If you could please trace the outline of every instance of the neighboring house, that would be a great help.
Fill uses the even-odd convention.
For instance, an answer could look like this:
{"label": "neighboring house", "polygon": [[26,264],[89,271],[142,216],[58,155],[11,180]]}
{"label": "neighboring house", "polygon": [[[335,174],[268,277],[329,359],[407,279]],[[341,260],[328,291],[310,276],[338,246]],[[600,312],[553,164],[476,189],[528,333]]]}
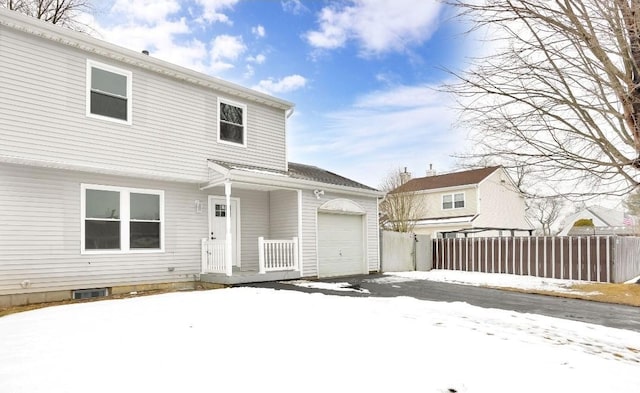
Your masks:
{"label": "neighboring house", "polygon": [[193,286],[198,282],[226,283],[359,274],[379,270],[377,201],[382,192],[317,167],[287,162],[286,123],[294,108],[292,103],[138,53],[11,11],[0,9],[0,201],[0,305],[88,296],[157,287],[163,285]]}
{"label": "neighboring house", "polygon": [[[558,236],[588,235],[627,234],[633,234],[635,228],[628,223],[625,223],[625,215],[623,211],[614,209],[607,208],[600,206],[594,206],[590,207],[586,207],[579,211],[563,219],[564,225],[563,229],[558,234]],[[574,227],[574,223],[580,219],[592,220],[594,227]]]}
{"label": "neighboring house", "polygon": [[496,236],[531,235],[532,226],[525,216],[525,200],[503,167],[491,167],[438,175],[430,169],[426,177],[408,179],[396,192],[412,192],[419,201],[423,213],[416,219],[415,233],[436,236]]}

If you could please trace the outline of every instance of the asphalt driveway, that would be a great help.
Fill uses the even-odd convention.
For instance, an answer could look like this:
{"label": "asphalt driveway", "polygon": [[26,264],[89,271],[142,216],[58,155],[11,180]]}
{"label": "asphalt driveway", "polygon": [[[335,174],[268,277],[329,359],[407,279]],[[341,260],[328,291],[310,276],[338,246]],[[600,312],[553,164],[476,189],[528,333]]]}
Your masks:
{"label": "asphalt driveway", "polygon": [[248,284],[246,286],[298,291],[312,293],[323,293],[333,295],[363,297],[369,296],[380,297],[389,297],[406,296],[423,300],[453,302],[463,302],[480,307],[517,311],[573,320],[640,332],[640,308],[631,306],[610,304],[584,300],[563,298],[544,295],[528,294],[503,290],[421,280],[416,280],[397,282],[376,282],[376,279],[387,276],[377,275],[363,275],[345,278],[314,280],[320,282],[347,282],[355,288],[365,289],[370,293],[354,291],[340,291],[299,287],[286,282],[272,282]]}

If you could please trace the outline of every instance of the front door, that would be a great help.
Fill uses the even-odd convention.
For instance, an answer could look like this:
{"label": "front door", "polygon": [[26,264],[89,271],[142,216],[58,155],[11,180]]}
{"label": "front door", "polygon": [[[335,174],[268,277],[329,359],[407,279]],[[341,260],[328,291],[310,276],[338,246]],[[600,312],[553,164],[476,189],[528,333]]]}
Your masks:
{"label": "front door", "polygon": [[226,239],[226,223],[227,215],[229,215],[231,222],[232,248],[232,266],[240,266],[240,262],[238,242],[239,238],[238,223],[238,207],[239,203],[236,198],[232,198],[230,209],[226,204],[226,197],[221,197],[209,196],[209,238],[212,240],[218,240],[224,242]]}

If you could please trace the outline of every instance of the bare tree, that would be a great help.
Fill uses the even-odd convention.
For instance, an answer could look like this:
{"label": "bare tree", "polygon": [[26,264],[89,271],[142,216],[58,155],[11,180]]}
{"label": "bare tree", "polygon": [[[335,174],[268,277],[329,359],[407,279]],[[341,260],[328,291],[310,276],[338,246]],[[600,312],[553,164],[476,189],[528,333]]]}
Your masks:
{"label": "bare tree", "polygon": [[87,30],[87,26],[80,22],[78,16],[83,12],[88,12],[92,11],[92,5],[91,0],[0,0],[0,7],[15,11],[55,24],[79,31],[83,31]]}
{"label": "bare tree", "polygon": [[540,225],[542,235],[547,236],[553,235],[552,227],[560,216],[564,203],[560,197],[547,197],[545,198],[541,198],[530,200],[528,203],[528,207],[527,212],[530,218]]}
{"label": "bare tree", "polygon": [[459,7],[461,17],[471,21],[475,29],[487,29],[494,50],[486,56],[474,59],[468,71],[452,72],[460,82],[444,87],[448,91],[455,93],[463,110],[460,122],[474,131],[471,136],[475,149],[462,157],[472,161],[488,157],[509,169],[526,167],[527,176],[549,185],[548,195],[563,195],[576,198],[600,195],[625,195],[640,182],[640,0],[488,0],[482,1],[450,0],[449,3]]}
{"label": "bare tree", "polygon": [[379,207],[381,227],[385,228],[398,232],[411,232],[415,226],[417,217],[418,219],[423,212],[424,205],[423,198],[419,196],[417,192],[413,191],[408,191],[402,192],[401,186],[407,181],[407,172],[397,169],[390,172],[383,180],[380,189],[388,193],[380,203]]}

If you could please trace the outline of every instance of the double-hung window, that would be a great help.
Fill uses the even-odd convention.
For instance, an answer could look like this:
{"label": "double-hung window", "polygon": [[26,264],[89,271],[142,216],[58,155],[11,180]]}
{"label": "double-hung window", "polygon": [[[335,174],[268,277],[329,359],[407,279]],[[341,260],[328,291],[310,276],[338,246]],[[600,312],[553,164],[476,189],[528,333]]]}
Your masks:
{"label": "double-hung window", "polygon": [[132,73],[115,67],[88,60],[87,61],[87,116],[131,124],[132,95]]}
{"label": "double-hung window", "polygon": [[220,142],[246,146],[246,138],[247,130],[246,123],[247,109],[245,105],[218,98],[218,123],[219,127],[218,134],[218,141]]}
{"label": "double-hung window", "polygon": [[452,194],[446,194],[442,196],[442,210],[465,208],[465,193],[454,193]]}
{"label": "double-hung window", "polygon": [[164,247],[164,191],[82,184],[81,189],[82,216],[81,229],[81,249],[83,253],[163,251]]}

